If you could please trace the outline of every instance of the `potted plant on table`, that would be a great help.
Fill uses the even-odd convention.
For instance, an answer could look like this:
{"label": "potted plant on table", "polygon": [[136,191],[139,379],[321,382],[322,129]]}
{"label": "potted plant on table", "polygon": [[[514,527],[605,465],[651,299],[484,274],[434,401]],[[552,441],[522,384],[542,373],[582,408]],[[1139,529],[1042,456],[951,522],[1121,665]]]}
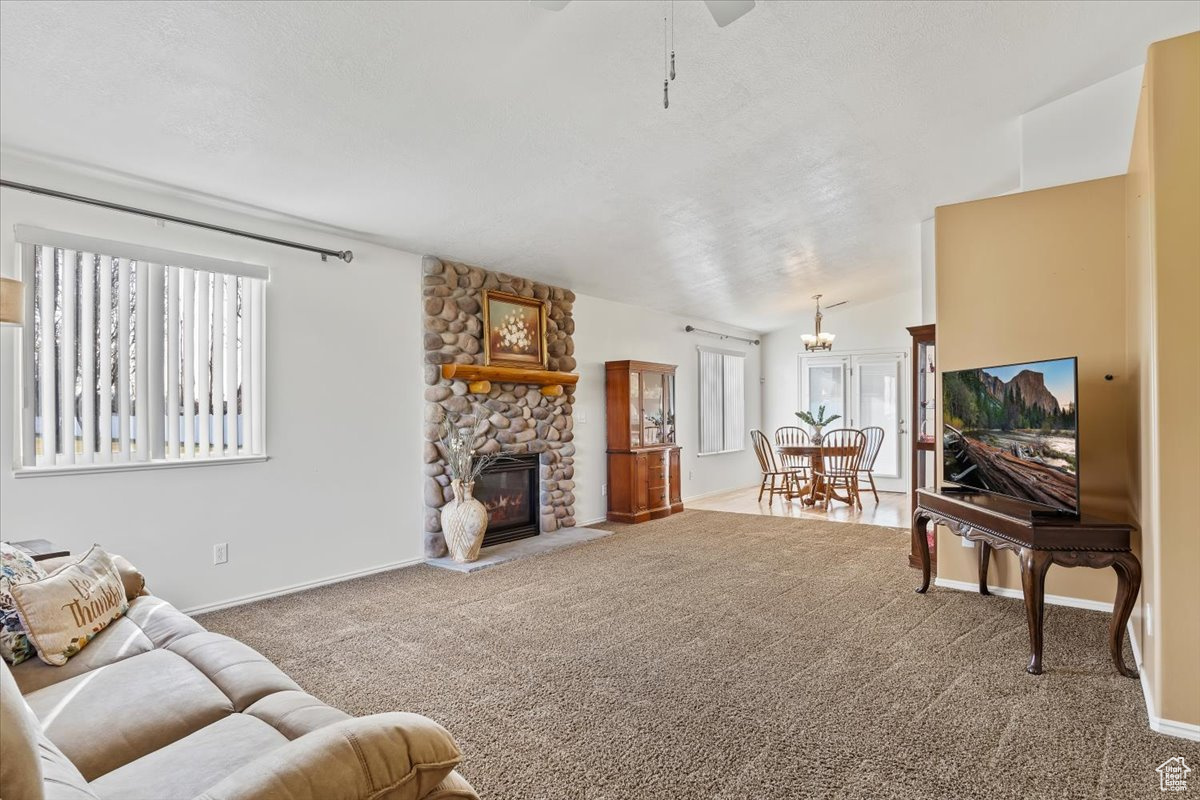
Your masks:
{"label": "potted plant on table", "polygon": [[825,418],[826,406],[820,405],[815,416],[807,411],[802,411],[794,412],[799,419],[813,429],[811,440],[814,445],[819,445],[822,439],[824,427],[841,418],[837,413]]}
{"label": "potted plant on table", "polygon": [[447,473],[450,477],[453,497],[441,510],[441,527],[450,555],[456,562],[465,563],[477,560],[488,523],[487,511],[483,504],[473,497],[474,482],[488,465],[509,458],[502,453],[478,454],[474,447],[479,430],[474,418],[453,420],[447,420],[444,425],[441,443],[443,447]]}

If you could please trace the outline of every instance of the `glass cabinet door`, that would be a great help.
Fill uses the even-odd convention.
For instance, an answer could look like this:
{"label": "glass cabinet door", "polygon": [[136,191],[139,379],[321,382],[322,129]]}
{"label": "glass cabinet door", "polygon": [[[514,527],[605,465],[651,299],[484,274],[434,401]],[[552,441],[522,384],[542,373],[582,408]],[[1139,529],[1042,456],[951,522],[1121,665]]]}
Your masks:
{"label": "glass cabinet door", "polygon": [[661,373],[653,372],[643,372],[642,377],[643,392],[642,396],[644,425],[643,430],[643,444],[648,445],[660,444],[665,441],[665,419],[664,415],[666,395],[664,388],[664,377]]}
{"label": "glass cabinet door", "polygon": [[676,441],[675,418],[675,376],[671,374],[664,376],[665,391],[664,412],[664,442],[673,443]]}
{"label": "glass cabinet door", "polygon": [[629,372],[629,446],[634,448],[642,446],[642,409],[640,372]]}

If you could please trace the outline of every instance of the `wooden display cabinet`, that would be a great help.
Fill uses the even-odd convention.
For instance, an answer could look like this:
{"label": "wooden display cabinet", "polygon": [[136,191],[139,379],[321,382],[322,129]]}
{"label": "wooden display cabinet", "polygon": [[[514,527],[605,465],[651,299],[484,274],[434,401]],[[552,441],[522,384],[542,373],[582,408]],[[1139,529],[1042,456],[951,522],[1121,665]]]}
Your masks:
{"label": "wooden display cabinet", "polygon": [[680,448],[676,443],[675,400],[675,365],[626,360],[606,363],[606,377],[608,480],[608,501],[607,518],[611,521],[634,523],[665,517],[682,510],[680,474]]}
{"label": "wooden display cabinet", "polygon": [[[935,407],[937,378],[935,352],[936,342],[936,326],[931,324],[906,328],[912,337],[912,413],[913,427],[911,461],[912,465],[911,508],[915,511],[917,507],[917,490],[923,488],[932,488],[936,478],[936,427],[939,423],[939,416]],[[921,558],[916,526],[914,526],[909,561],[911,567],[921,568]],[[936,565],[936,537],[931,538],[929,551],[931,563]]]}

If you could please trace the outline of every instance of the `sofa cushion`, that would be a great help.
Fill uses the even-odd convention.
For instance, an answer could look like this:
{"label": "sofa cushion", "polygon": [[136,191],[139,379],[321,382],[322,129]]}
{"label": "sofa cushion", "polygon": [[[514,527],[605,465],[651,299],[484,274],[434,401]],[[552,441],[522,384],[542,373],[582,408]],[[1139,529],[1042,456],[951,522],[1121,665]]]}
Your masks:
{"label": "sofa cushion", "polygon": [[39,580],[11,585],[10,592],[27,635],[37,649],[39,657],[48,664],[60,666],[85,647],[95,635],[124,614],[129,604],[122,579],[111,557],[100,546],[94,546],[87,554],[76,562],[62,567]]}
{"label": "sofa cushion", "polygon": [[45,737],[34,714],[21,694],[7,667],[0,661],[0,796],[9,800],[96,800],[83,777],[70,761]]}
{"label": "sofa cushion", "polygon": [[28,693],[76,676],[83,673],[153,649],[153,644],[136,623],[127,618],[121,618],[108,627],[102,636],[98,636],[84,649],[62,666],[53,666],[35,658],[13,667],[13,675],[22,692]]}
{"label": "sofa cushion", "polygon": [[289,740],[266,723],[252,716],[233,714],[103,776],[91,783],[91,789],[103,800],[164,800],[168,798],[193,798],[232,772],[285,743]]}
{"label": "sofa cushion", "polygon": [[240,712],[270,693],[291,690],[299,691],[300,687],[266,658],[245,644],[223,635],[206,631],[179,640],[167,646],[167,650],[184,658],[224,692],[233,703],[235,710]]}
{"label": "sofa cushion", "polygon": [[185,659],[167,650],[154,650],[106,665],[28,694],[26,698],[47,736],[68,756],[88,781],[92,780],[217,721],[235,711],[228,697]]}
{"label": "sofa cushion", "polygon": [[154,596],[141,596],[131,602],[126,617],[138,625],[157,649],[170,645],[186,636],[204,632],[204,628],[192,618],[180,612],[166,601]]}
{"label": "sofa cushion", "polygon": [[281,691],[267,695],[247,708],[245,713],[256,717],[269,724],[289,739],[295,739],[321,727],[351,719],[349,715],[324,703],[316,698],[301,691]]}

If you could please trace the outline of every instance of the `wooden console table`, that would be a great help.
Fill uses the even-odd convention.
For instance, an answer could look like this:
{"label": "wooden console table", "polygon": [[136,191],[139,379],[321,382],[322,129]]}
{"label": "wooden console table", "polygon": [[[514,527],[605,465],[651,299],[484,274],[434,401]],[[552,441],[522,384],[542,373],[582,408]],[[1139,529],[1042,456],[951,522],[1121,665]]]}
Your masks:
{"label": "wooden console table", "polygon": [[1030,644],[1030,661],[1026,671],[1032,674],[1042,673],[1044,580],[1050,564],[1098,568],[1113,567],[1118,577],[1118,589],[1109,628],[1109,647],[1113,664],[1122,675],[1137,679],[1138,671],[1125,666],[1122,653],[1126,626],[1141,585],[1141,564],[1130,548],[1131,525],[1087,518],[1080,519],[1057,515],[1020,500],[971,491],[919,489],[913,517],[914,540],[919,546],[923,584],[915,591],[924,594],[930,583],[930,559],[927,537],[914,535],[930,522],[944,524],[957,535],[981,544],[979,556],[979,592],[988,596],[987,575],[991,548],[1015,550],[1019,557]]}

